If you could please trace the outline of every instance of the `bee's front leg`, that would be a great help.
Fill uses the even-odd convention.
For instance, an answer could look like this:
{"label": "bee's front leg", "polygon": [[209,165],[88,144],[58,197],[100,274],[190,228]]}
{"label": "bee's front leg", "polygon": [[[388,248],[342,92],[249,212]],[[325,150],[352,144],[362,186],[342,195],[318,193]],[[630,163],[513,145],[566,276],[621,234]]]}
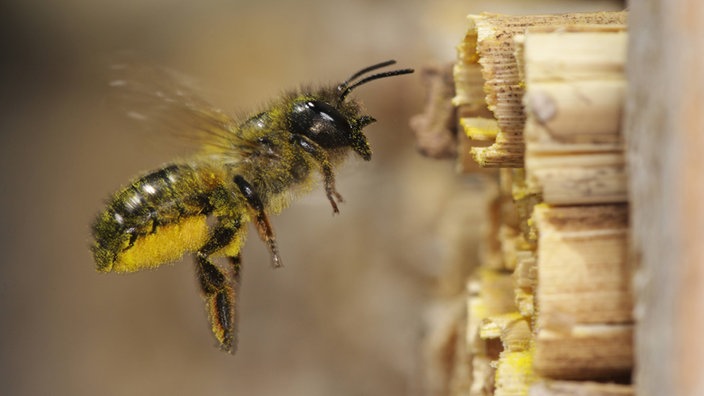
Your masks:
{"label": "bee's front leg", "polygon": [[304,151],[313,157],[320,166],[323,176],[326,195],[333,209],[333,214],[338,214],[339,210],[337,204],[339,202],[344,202],[343,197],[335,190],[335,178],[332,165],[325,151],[316,143],[305,136],[298,134],[292,134],[291,138],[292,142],[303,148]]}
{"label": "bee's front leg", "polygon": [[241,226],[239,220],[221,220],[213,230],[210,237],[201,249],[196,252],[196,270],[200,287],[203,293],[212,330],[222,349],[229,352],[234,353],[237,345],[236,334],[236,328],[237,314],[235,310],[240,278],[240,260],[239,255],[228,257],[233,267],[232,271],[223,271],[211,261],[210,256],[215,252],[229,245],[235,237]]}

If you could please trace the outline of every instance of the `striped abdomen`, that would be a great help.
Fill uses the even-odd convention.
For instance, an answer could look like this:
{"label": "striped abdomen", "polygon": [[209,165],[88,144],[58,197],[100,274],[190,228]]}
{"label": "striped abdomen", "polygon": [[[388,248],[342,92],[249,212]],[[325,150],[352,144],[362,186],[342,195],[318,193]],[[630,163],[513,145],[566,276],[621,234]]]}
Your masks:
{"label": "striped abdomen", "polygon": [[168,166],[144,176],[113,196],[106,209],[98,217],[93,226],[94,243],[93,248],[98,270],[105,271],[129,272],[149,267],[155,267],[163,263],[179,259],[184,253],[197,250],[206,240],[208,231],[206,218],[213,210],[213,199],[217,198],[219,190],[224,190],[222,174],[213,169],[204,169],[190,165],[181,164]]}

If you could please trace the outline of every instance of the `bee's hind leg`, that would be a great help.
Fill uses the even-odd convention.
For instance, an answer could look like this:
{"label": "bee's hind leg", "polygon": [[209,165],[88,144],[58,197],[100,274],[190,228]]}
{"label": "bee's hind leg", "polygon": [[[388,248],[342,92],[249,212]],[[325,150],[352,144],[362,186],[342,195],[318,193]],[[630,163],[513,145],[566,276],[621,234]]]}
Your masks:
{"label": "bee's hind leg", "polygon": [[199,284],[203,294],[212,330],[222,349],[229,352],[234,353],[237,345],[236,334],[236,328],[237,314],[235,308],[240,279],[240,259],[239,254],[228,258],[232,266],[232,271],[223,271],[211,261],[210,256],[215,252],[225,247],[232,242],[241,226],[239,221],[221,221],[213,230],[209,239],[195,254],[196,268]]}

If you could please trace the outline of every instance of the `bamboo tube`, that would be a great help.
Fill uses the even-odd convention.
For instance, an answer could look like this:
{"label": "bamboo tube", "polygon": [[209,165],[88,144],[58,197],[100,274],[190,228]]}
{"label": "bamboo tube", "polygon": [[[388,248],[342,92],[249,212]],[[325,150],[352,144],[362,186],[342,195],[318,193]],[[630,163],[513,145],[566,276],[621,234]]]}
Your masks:
{"label": "bamboo tube", "polygon": [[480,339],[497,339],[501,341],[502,349],[497,360],[492,364],[496,367],[495,378],[495,390],[494,395],[504,396],[515,395],[525,395],[534,378],[532,367],[532,355],[529,350],[531,343],[531,331],[527,320],[517,312],[489,317],[483,320],[480,329]]}
{"label": "bamboo tube", "polygon": [[472,362],[472,381],[469,394],[471,396],[494,396],[495,380],[495,369],[492,365],[492,360],[483,356],[474,356]]}
{"label": "bamboo tube", "polygon": [[458,111],[468,116],[459,119],[458,147],[457,148],[458,157],[457,162],[457,168],[460,173],[476,173],[482,170],[486,173],[486,168],[481,168],[471,156],[471,151],[473,147],[486,147],[492,144],[499,132],[497,123],[488,113],[488,109],[484,106],[484,111],[468,111],[464,108]]}
{"label": "bamboo tube", "polygon": [[534,218],[539,229],[538,256],[538,285],[537,298],[540,303],[540,314],[537,319],[538,327],[550,327],[550,323],[557,321],[581,324],[596,323],[628,323],[632,321],[631,271],[626,259],[628,220],[628,209],[626,205],[609,205],[566,207],[553,207],[541,205],[535,208]]}
{"label": "bamboo tube", "polygon": [[513,301],[513,283],[510,273],[481,267],[478,272],[478,279],[470,282],[469,287],[467,338],[468,351],[472,356],[472,385],[470,389],[470,395],[493,395],[496,363],[505,351],[517,352],[526,350],[530,341],[530,331],[524,318],[515,312],[515,307]]}
{"label": "bamboo tube", "polygon": [[531,330],[528,322],[519,312],[511,312],[505,314],[492,316],[485,318],[482,322],[480,328],[480,338],[485,339],[500,339],[504,350],[510,352],[520,352],[530,350]]}
{"label": "bamboo tube", "polygon": [[537,152],[594,152],[623,150],[623,143],[620,131],[620,125],[625,93],[625,74],[620,69],[620,78],[604,76],[604,80],[590,79],[568,79],[557,81],[538,82],[528,79],[526,83],[527,90],[525,98],[526,110],[529,115],[524,134],[528,149]]}
{"label": "bamboo tube", "polygon": [[[496,136],[494,144],[489,147],[476,147],[472,149],[472,155],[481,166],[492,167],[522,167],[524,147],[522,134],[525,120],[522,101],[523,93],[523,85],[514,53],[513,37],[524,32],[528,26],[558,26],[592,24],[602,25],[609,24],[624,24],[626,13],[614,13],[569,14],[557,15],[509,16],[492,14],[470,15],[470,27],[464,41],[458,48],[460,69],[469,69],[471,64],[480,64],[484,82],[483,87],[488,107],[494,114],[501,132]],[[456,81],[456,92],[477,92],[466,86],[466,80]],[[456,102],[462,102],[465,96],[456,96]]]}
{"label": "bamboo tube", "polygon": [[529,389],[535,378],[532,364],[533,356],[530,351],[522,351],[512,352],[504,351],[498,361],[495,378],[495,384],[496,388],[494,394],[496,396],[520,396],[527,395]]}
{"label": "bamboo tube", "polygon": [[539,303],[539,311],[536,320],[536,335],[534,365],[537,373],[543,376],[560,379],[613,379],[629,374],[633,361],[631,272],[626,260],[626,243],[628,226],[627,205],[613,205],[554,207],[543,204],[535,207],[534,218],[538,231],[538,282],[536,299]]}
{"label": "bamboo tube", "polygon": [[518,226],[524,243],[521,249],[535,249],[536,237],[535,229],[530,220],[535,205],[543,201],[543,198],[540,190],[527,182],[525,169],[518,168],[516,169],[511,169],[511,177],[512,181],[511,188],[511,193],[519,219]]}
{"label": "bamboo tube", "polygon": [[529,151],[526,156],[526,182],[532,188],[542,192],[542,198],[545,203],[557,205],[568,205],[618,203],[627,201],[627,175],[625,165],[625,158],[622,152],[593,153],[589,154],[581,153],[567,153],[560,155],[551,154],[547,155],[537,155]]}
{"label": "bamboo tube", "polygon": [[471,356],[471,363],[472,369],[471,378],[470,395],[475,396],[487,396],[493,394],[494,386],[494,378],[495,370],[491,363],[499,357],[502,347],[498,336],[489,339],[480,337],[480,329],[484,320],[487,316],[490,308],[486,306],[485,299],[480,295],[481,283],[477,278],[469,282],[467,287],[469,295],[467,304],[468,314],[466,341],[467,349]]}
{"label": "bamboo tube", "polygon": [[541,376],[557,379],[584,380],[611,380],[627,378],[630,374],[633,366],[633,326],[628,324],[616,325],[595,324],[585,325],[572,325],[564,324],[563,328],[548,329],[539,327],[536,335],[533,365],[536,373]]}
{"label": "bamboo tube", "polygon": [[480,295],[484,302],[486,309],[486,317],[498,315],[514,311],[515,309],[513,291],[513,280],[510,272],[483,268],[479,269],[480,287]]}
{"label": "bamboo tube", "polygon": [[625,91],[625,51],[627,37],[624,26],[575,26],[560,29],[530,28],[516,43],[520,51],[526,84],[525,105],[527,117],[524,133],[526,144],[525,164],[528,184],[543,192],[544,202],[558,205],[625,202],[627,195],[622,136],[620,130]]}
{"label": "bamboo tube", "polygon": [[530,251],[520,257],[516,269],[513,274],[515,286],[515,303],[519,313],[525,317],[532,317],[536,314],[535,305],[535,300],[534,295],[537,282],[537,260],[535,252]]}
{"label": "bamboo tube", "polygon": [[451,102],[451,98],[455,96],[452,72],[452,67],[448,65],[434,65],[423,67],[420,71],[420,75],[427,88],[427,96],[426,103],[423,113],[414,116],[409,120],[410,127],[415,131],[417,149],[423,155],[433,158],[450,158],[456,156],[456,135],[457,121],[456,111]]}

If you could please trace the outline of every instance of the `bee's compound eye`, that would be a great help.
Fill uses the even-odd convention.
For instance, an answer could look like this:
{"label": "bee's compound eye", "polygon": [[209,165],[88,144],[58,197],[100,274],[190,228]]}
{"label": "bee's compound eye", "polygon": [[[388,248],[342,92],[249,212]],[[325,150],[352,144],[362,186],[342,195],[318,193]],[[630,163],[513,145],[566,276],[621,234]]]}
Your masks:
{"label": "bee's compound eye", "polygon": [[295,104],[290,115],[289,120],[291,132],[301,134],[306,136],[324,148],[342,147],[350,144],[351,128],[349,123],[341,113],[334,107],[322,101],[303,101]]}

